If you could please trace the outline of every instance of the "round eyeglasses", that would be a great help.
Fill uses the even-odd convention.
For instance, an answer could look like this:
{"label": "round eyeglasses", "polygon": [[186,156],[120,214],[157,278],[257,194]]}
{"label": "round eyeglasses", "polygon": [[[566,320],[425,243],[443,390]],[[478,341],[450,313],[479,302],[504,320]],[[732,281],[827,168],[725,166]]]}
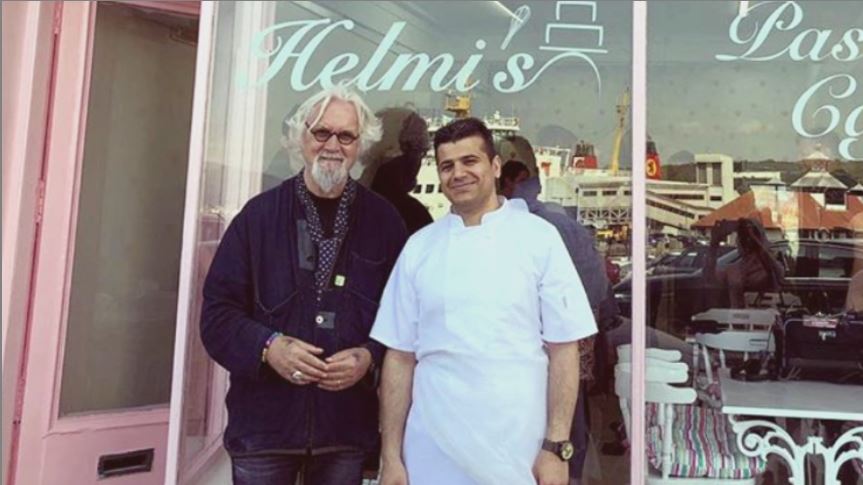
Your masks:
{"label": "round eyeglasses", "polygon": [[353,143],[358,139],[358,135],[346,131],[338,132],[334,132],[324,128],[319,128],[311,129],[311,126],[307,123],[305,123],[310,132],[315,140],[321,143],[327,143],[331,137],[335,136],[340,145],[349,145]]}

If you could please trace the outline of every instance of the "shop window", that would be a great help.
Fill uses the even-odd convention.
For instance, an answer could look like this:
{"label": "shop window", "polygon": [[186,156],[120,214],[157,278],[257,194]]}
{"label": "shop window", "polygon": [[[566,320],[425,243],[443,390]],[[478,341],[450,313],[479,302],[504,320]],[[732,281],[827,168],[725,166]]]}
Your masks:
{"label": "shop window", "polygon": [[[758,441],[766,433],[784,433],[786,418],[818,418],[802,403],[811,397],[807,387],[854,379],[842,367],[849,364],[829,330],[807,341],[797,332],[801,325],[829,327],[843,317],[854,295],[850,281],[863,265],[863,238],[843,239],[863,222],[846,193],[862,179],[863,145],[853,124],[860,109],[862,73],[860,8],[847,2],[701,2],[657,1],[649,3],[647,55],[647,130],[663,157],[663,180],[648,185],[648,224],[685,235],[689,248],[711,248],[717,259],[711,262],[703,253],[697,273],[657,274],[647,280],[648,345],[684,351],[693,340],[715,360],[722,340],[702,334],[708,321],[713,333],[734,330],[763,333],[760,362],[746,360],[753,355],[725,350],[719,372],[692,371],[694,386],[703,396],[695,405],[710,411],[729,434],[729,452],[743,457],[739,444]],[[783,483],[810,480],[852,484],[860,477],[850,464],[805,476],[805,465],[790,454],[777,479]],[[799,442],[821,438],[831,443],[854,425],[833,393],[817,399],[817,407],[840,417],[819,421],[832,432],[805,431]],[[657,186],[693,181],[705,185],[702,195],[662,192],[662,199],[650,197]],[[762,377],[768,367],[779,373],[759,382],[746,382],[731,371],[745,368]],[[743,472],[757,480],[765,478],[766,455],[762,455]],[[674,249],[657,244],[647,248],[648,255],[660,259]],[[735,322],[766,316],[764,326],[737,327]],[[774,390],[777,378],[789,386],[782,391],[783,405],[777,407]],[[698,479],[710,477],[721,483],[719,471],[704,468]],[[654,471],[661,470],[662,455],[649,456]],[[662,439],[648,436],[648,448],[661,449]],[[756,429],[744,427],[756,418],[768,423]],[[696,200],[710,200],[712,209],[703,212]],[[784,348],[784,360],[777,360],[773,345]],[[773,323],[786,333],[771,337]],[[741,424],[727,425],[729,419]]]}
{"label": "shop window", "polygon": [[[383,138],[351,169],[351,176],[373,191],[382,167],[414,150],[420,161],[415,185],[405,189],[425,206],[434,220],[451,213],[437,176],[434,150],[428,147],[436,129],[459,116],[480,117],[492,131],[502,160],[535,158],[545,190],[540,201],[553,202],[556,213],[578,215],[584,225],[604,228],[595,249],[607,259],[606,275],[614,284],[626,278],[630,269],[630,203],[607,203],[578,212],[579,186],[614,172],[614,185],[602,195],[629,193],[631,172],[630,111],[632,4],[628,2],[385,2],[335,1],[327,2],[273,2],[253,6],[243,2],[218,4],[214,82],[211,92],[202,214],[219,215],[220,232],[249,198],[297,174],[304,163],[286,149],[285,122],[301,102],[325,85],[349,80],[384,123]],[[613,427],[611,452],[603,454],[581,474],[593,483],[618,484],[628,480],[628,465],[613,450],[625,443],[622,410],[616,406],[599,414],[606,400],[618,402],[612,391],[613,364],[599,357],[616,351],[601,339],[592,364],[584,366],[582,387],[598,389],[602,398],[586,397],[597,413],[597,423],[584,421],[597,440]],[[588,145],[590,174],[568,163],[581,145]],[[507,138],[518,135],[529,143],[532,153],[520,153]],[[619,343],[629,342],[628,327],[620,331]],[[596,197],[598,190],[583,191],[584,197]],[[196,270],[205,273],[207,262],[203,259]],[[405,132],[404,126],[422,127]],[[231,116],[235,109],[245,116]]]}

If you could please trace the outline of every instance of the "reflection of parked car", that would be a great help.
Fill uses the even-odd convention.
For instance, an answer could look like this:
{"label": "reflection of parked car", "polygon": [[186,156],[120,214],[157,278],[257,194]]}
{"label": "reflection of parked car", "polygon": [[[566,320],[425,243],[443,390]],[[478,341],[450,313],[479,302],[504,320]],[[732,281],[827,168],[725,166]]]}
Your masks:
{"label": "reflection of parked car", "polygon": [[647,270],[647,274],[653,274],[657,267],[670,265],[673,261],[681,255],[680,251],[672,251],[674,252],[667,253],[651,261],[649,259],[646,270]]}
{"label": "reflection of parked car", "polygon": [[[852,241],[826,240],[775,241],[770,249],[785,267],[785,278],[781,285],[782,295],[789,295],[809,312],[833,313],[841,310],[846,298],[855,257],[863,259],[863,250],[855,249]],[[690,273],[656,274],[647,277],[648,325],[670,332],[679,334],[694,314],[712,308],[728,307],[728,291],[708,282],[702,276],[702,271],[698,269]],[[621,309],[621,315],[629,317],[631,313],[631,281],[627,278],[613,288]],[[738,251],[734,248],[717,259],[717,268],[723,268],[739,259]]]}
{"label": "reflection of parked car", "polygon": [[[704,265],[708,250],[708,246],[697,246],[683,250],[680,254],[675,255],[671,254],[665,255],[647,268],[647,273],[651,275],[684,273],[692,273],[700,270]],[[736,249],[731,246],[719,246],[716,253],[720,257]]]}

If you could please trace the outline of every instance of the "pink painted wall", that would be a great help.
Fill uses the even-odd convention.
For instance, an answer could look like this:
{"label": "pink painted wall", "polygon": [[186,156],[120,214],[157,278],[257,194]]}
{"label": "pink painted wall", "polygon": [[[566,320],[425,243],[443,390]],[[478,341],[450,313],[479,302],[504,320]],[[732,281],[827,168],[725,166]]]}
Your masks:
{"label": "pink painted wall", "polygon": [[35,221],[38,183],[42,165],[52,58],[52,23],[55,2],[3,1],[2,6],[2,225],[2,365],[3,372],[2,413],[2,478],[7,478],[17,385],[24,342],[36,226]]}

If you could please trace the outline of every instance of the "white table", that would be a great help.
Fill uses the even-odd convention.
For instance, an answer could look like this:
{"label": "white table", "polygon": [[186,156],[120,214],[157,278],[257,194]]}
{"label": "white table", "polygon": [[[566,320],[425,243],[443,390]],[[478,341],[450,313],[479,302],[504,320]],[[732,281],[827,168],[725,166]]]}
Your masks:
{"label": "white table", "polygon": [[[723,370],[719,372],[722,398],[722,412],[728,415],[737,439],[738,447],[744,455],[766,457],[771,454],[777,455],[787,462],[791,470],[790,482],[795,485],[805,485],[805,466],[807,454],[823,455],[825,466],[825,485],[840,485],[837,476],[840,466],[854,459],[863,461],[863,425],[857,426],[845,432],[828,448],[821,437],[809,436],[804,444],[800,445],[780,425],[757,417],[775,417],[850,421],[863,422],[863,386],[834,384],[810,381],[776,381],[748,382],[731,379],[729,370]],[[839,453],[839,449],[850,443],[856,443],[856,448]]]}

